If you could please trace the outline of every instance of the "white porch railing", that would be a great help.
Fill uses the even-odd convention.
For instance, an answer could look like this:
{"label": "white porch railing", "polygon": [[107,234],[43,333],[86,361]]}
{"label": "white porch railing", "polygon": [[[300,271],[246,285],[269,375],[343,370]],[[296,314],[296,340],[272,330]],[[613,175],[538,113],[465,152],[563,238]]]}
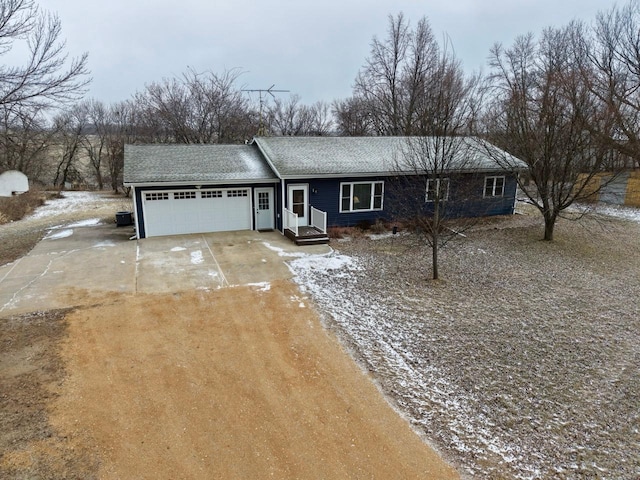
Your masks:
{"label": "white porch railing", "polygon": [[323,233],[326,233],[327,225],[327,216],[326,212],[319,210],[314,207],[310,207],[310,222],[311,226]]}
{"label": "white porch railing", "polygon": [[293,232],[297,238],[298,234],[298,215],[291,210],[284,208],[284,228],[289,230]]}

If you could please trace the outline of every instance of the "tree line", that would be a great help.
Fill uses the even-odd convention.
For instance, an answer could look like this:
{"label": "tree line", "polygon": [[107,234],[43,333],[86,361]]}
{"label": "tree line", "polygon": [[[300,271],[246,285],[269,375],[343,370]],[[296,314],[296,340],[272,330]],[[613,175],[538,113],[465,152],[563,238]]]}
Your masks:
{"label": "tree line", "polygon": [[[640,2],[635,0],[600,13],[590,22],[573,21],[569,24],[519,36],[511,45],[496,44],[490,51],[487,73],[466,73],[449,40],[438,41],[426,17],[414,24],[402,14],[390,16],[385,37],[372,39],[370,51],[354,81],[351,97],[305,105],[297,95],[257,104],[239,87],[240,70],[198,72],[190,68],[181,75],[150,83],[127,100],[110,104],[83,97],[90,80],[86,54],[71,60],[66,54],[58,17],[40,10],[33,0],[0,0],[0,56],[6,55],[14,44],[27,40],[29,53],[21,66],[0,65],[0,170],[17,169],[44,183],[62,186],[71,182],[85,182],[117,190],[121,185],[124,143],[242,143],[258,132],[269,135],[379,135],[428,136],[441,141],[409,149],[414,151],[411,168],[430,177],[444,171],[455,156],[453,138],[469,134],[484,138],[528,164],[528,173],[522,177],[523,191],[545,217],[545,239],[552,239],[555,221],[568,207],[592,193],[593,177],[600,172],[640,167]],[[415,153],[427,148],[435,151],[435,164],[426,165]],[[509,168],[509,156],[495,158]]]}

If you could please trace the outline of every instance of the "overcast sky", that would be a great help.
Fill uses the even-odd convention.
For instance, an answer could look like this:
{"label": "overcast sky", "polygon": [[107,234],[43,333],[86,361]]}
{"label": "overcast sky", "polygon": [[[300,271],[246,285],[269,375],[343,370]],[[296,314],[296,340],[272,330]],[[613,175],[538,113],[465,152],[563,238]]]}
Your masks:
{"label": "overcast sky", "polygon": [[189,67],[201,71],[210,70],[221,74],[225,69],[238,68],[244,72],[237,86],[254,89],[274,87],[300,95],[303,103],[309,104],[319,100],[329,101],[350,96],[355,75],[367,57],[373,36],[385,37],[389,15],[402,11],[413,25],[425,15],[439,40],[448,35],[458,56],[468,71],[484,68],[490,47],[497,41],[509,46],[517,35],[529,32],[537,33],[547,26],[561,26],[574,19],[592,21],[599,10],[611,8],[615,2],[611,0],[241,0],[112,0],[97,2],[82,0],[40,0],[41,7],[59,14],[69,53],[75,56],[87,50],[93,79],[88,96],[107,102],[125,100],[148,83],[181,74]]}

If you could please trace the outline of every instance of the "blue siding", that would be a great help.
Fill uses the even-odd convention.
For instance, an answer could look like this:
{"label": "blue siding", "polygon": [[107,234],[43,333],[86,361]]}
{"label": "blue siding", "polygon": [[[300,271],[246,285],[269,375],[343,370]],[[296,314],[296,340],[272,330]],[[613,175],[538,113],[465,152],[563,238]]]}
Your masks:
{"label": "blue siding", "polygon": [[[309,205],[327,213],[327,226],[355,226],[362,222],[374,222],[378,219],[392,220],[403,210],[397,206],[394,193],[398,183],[394,177],[347,177],[327,179],[305,179],[287,180],[285,185],[294,184],[309,184]],[[483,197],[484,189],[485,175],[471,174],[450,178],[449,199],[446,203],[446,215],[453,217],[473,217],[512,214],[517,184],[515,176],[509,174],[493,173],[487,176],[505,176],[505,185],[503,197]],[[384,190],[383,211],[354,212],[340,213],[341,194],[340,185],[343,182],[367,182],[384,180]],[[415,178],[416,194],[416,201],[423,205],[424,211],[428,213],[430,204],[425,202],[425,181]],[[278,189],[278,202],[281,197],[280,189]]]}
{"label": "blue siding", "polygon": [[379,218],[389,218],[385,210],[375,211],[340,213],[340,207],[341,197],[340,184],[343,182],[355,182],[359,181],[364,182],[383,180],[384,181],[386,177],[369,177],[365,179],[358,177],[345,177],[347,178],[329,179],[316,179],[290,180],[286,182],[287,186],[290,184],[308,184],[309,188],[309,204],[314,207],[327,213],[327,226],[354,226],[361,222],[372,222]]}

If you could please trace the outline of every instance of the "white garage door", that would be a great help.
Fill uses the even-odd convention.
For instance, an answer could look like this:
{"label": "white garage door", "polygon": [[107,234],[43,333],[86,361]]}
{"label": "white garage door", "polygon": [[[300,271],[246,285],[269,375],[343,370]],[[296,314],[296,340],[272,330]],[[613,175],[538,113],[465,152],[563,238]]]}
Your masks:
{"label": "white garage door", "polygon": [[244,230],[251,229],[251,200],[249,187],[235,189],[214,189],[171,191],[146,191],[142,193],[145,233],[147,237],[156,236],[223,231]]}

